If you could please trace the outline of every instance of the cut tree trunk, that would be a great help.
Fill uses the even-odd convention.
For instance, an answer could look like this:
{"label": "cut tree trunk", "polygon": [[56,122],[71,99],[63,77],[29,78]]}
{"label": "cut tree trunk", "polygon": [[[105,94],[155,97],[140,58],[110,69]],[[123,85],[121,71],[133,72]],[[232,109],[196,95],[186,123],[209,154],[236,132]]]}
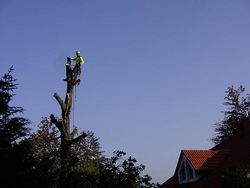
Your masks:
{"label": "cut tree trunk", "polygon": [[74,87],[80,83],[77,80],[78,75],[75,75],[72,69],[71,68],[71,62],[70,58],[67,59],[66,70],[66,78],[65,80],[67,84],[67,87],[65,96],[65,100],[63,101],[60,96],[56,93],[53,95],[59,104],[61,109],[61,118],[56,118],[52,113],[50,116],[52,122],[52,124],[53,122],[60,132],[61,143],[60,152],[61,167],[60,182],[60,187],[63,188],[65,187],[68,176],[69,171],[70,173],[71,165],[71,145],[78,142],[79,141],[87,135],[83,133],[79,136],[75,138],[74,139],[71,135],[70,124],[70,115],[72,103],[72,99]]}

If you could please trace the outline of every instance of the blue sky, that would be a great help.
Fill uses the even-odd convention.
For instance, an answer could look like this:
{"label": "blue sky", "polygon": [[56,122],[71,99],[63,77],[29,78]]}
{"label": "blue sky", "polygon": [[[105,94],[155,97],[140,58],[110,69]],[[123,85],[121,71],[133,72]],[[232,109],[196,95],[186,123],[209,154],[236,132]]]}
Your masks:
{"label": "blue sky", "polygon": [[77,88],[77,103],[75,107],[75,121],[80,130],[92,130],[100,140],[103,149],[108,156],[115,150],[120,149],[137,158],[139,162],[146,165],[146,173],[152,176],[154,181],[163,182],[172,175],[181,149],[208,149],[213,145],[210,139],[213,135],[214,123],[223,117],[223,104],[224,92],[228,86],[244,84],[248,93],[250,86],[250,3],[246,0],[212,0],[208,1],[190,0],[90,0],[45,0],[41,1],[27,0],[0,0],[0,49],[1,66],[0,73],[4,74],[12,64],[15,68],[15,75],[20,85],[15,99],[15,103],[25,108],[25,116],[31,120],[34,129],[43,116],[47,116],[51,113],[60,114],[60,109],[53,97],[53,93],[58,92],[63,98],[65,93],[65,84],[62,80],[65,76],[65,61],[67,56],[73,57],[77,49],[81,50],[86,63],[81,76],[82,82]]}

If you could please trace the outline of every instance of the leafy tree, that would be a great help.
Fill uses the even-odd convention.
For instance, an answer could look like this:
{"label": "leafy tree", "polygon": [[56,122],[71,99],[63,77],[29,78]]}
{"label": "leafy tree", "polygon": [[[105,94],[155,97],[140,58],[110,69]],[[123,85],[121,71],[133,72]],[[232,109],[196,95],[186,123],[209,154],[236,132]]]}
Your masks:
{"label": "leafy tree", "polygon": [[[33,182],[30,182],[30,186],[33,185],[33,187],[59,187],[60,169],[61,171],[60,162],[60,133],[48,118],[42,118],[42,120],[38,127],[39,129],[35,133],[31,135],[30,140],[32,147],[32,153],[30,161],[30,167],[32,167],[30,173],[30,177],[32,177]],[[95,137],[93,132],[89,131],[85,132],[86,137],[82,139],[75,143],[71,149],[71,155],[69,158],[70,164],[70,168],[67,169],[67,180],[64,186],[71,187],[78,187],[78,184],[82,186],[92,179],[96,180],[95,176],[98,171],[98,166],[100,165],[104,158],[100,149],[99,139]]]}
{"label": "leafy tree", "polygon": [[1,166],[0,175],[0,180],[1,184],[5,187],[16,187],[22,184],[25,170],[24,163],[29,151],[28,143],[24,140],[29,133],[28,125],[29,121],[23,117],[19,116],[23,111],[22,107],[11,106],[10,104],[14,96],[14,91],[17,87],[16,81],[12,75],[13,67],[11,67],[7,73],[1,78],[0,83],[0,168]]}
{"label": "leafy tree", "polygon": [[241,95],[245,92],[245,88],[243,86],[239,86],[236,90],[233,86],[227,88],[226,95],[224,105],[225,105],[229,108],[224,112],[224,119],[221,121],[216,123],[215,126],[215,131],[216,135],[215,136],[212,140],[215,144],[218,144],[242,132],[244,128],[244,122],[247,118],[248,120],[248,115],[250,108],[250,99],[249,95],[245,96]]}
{"label": "leafy tree", "polygon": [[[61,120],[56,118],[53,115],[49,118],[43,118],[36,132],[30,135],[28,127],[29,121],[19,115],[23,112],[23,108],[9,105],[15,95],[14,91],[17,87],[16,81],[12,75],[13,67],[0,79],[0,168],[0,177],[1,187],[23,187],[27,188],[32,187],[43,187],[54,188],[59,187],[76,188],[80,187],[85,188],[153,188],[158,186],[151,182],[151,177],[147,175],[141,175],[146,166],[137,164],[136,159],[131,157],[124,160],[125,153],[121,151],[114,152],[114,156],[108,158],[104,156],[99,143],[99,139],[95,137],[93,132],[87,131],[76,137],[76,129],[68,136],[70,140],[61,139],[65,132],[59,129]],[[67,153],[67,165],[62,166],[62,151],[62,142],[70,142],[70,148]],[[65,178],[62,185],[62,169]],[[62,102],[56,94],[59,103]],[[57,129],[52,123],[56,124]],[[69,134],[68,128],[66,133]]]}
{"label": "leafy tree", "polygon": [[86,137],[82,139],[77,143],[73,145],[71,149],[72,149],[71,154],[72,152],[72,167],[70,173],[68,184],[69,187],[96,187],[99,183],[100,170],[105,158],[102,151],[100,146],[99,139],[95,137],[93,132],[89,131],[87,131],[86,133],[85,131]]}
{"label": "leafy tree", "polygon": [[247,166],[240,166],[228,169],[222,177],[222,188],[249,188],[250,186],[250,167],[249,165]]}
{"label": "leafy tree", "polygon": [[59,155],[60,151],[60,145],[59,141],[58,132],[55,127],[51,123],[49,119],[44,117],[38,127],[37,133],[33,133],[29,139],[29,142],[32,147],[28,164],[26,164],[26,169],[28,169],[28,175],[31,180],[27,182],[26,186],[31,187],[58,187],[59,176],[60,170],[60,159]]}
{"label": "leafy tree", "polygon": [[[138,187],[143,188],[153,188],[158,186],[151,182],[151,177],[147,175],[142,176],[141,174],[145,167],[144,165],[136,165],[137,162],[135,158],[130,157],[124,160],[125,152],[119,151],[114,152],[114,156],[108,158],[104,156],[100,146],[99,139],[95,137],[93,132],[89,131],[85,132],[87,136],[72,146],[70,159],[71,163],[71,168],[67,170],[68,174],[65,186],[69,188],[75,188],[79,187],[84,188],[123,188],[127,187],[136,188]],[[35,159],[31,176],[33,181],[33,186],[38,187],[59,187],[59,175],[58,171],[60,171],[60,141],[58,132],[54,125],[53,126],[47,118],[43,118],[39,127],[38,131],[31,136],[31,142],[33,146],[33,159]]]}
{"label": "leafy tree", "polygon": [[142,171],[146,168],[143,164],[137,165],[137,161],[136,159],[131,157],[131,156],[124,160],[123,161],[123,157],[127,154],[125,152],[121,151],[115,151],[113,156],[109,159],[110,158],[107,158],[103,165],[103,169],[101,173],[100,183],[100,187],[103,188],[109,187],[110,188],[128,188],[126,187],[135,188],[155,188],[159,186],[159,185],[151,182],[152,178],[148,175],[141,175]]}

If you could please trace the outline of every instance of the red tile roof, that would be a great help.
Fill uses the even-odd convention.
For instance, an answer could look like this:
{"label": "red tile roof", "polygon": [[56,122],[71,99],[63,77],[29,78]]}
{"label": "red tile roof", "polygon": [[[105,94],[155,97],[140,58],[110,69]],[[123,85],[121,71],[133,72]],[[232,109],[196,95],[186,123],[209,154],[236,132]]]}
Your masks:
{"label": "red tile roof", "polygon": [[[217,145],[209,150],[183,150],[181,154],[186,156],[186,157],[193,166],[195,168],[200,170],[198,171],[207,170],[206,173],[201,173],[202,177],[198,181],[190,183],[184,184],[178,184],[178,174],[175,172],[174,176],[161,185],[160,188],[202,188],[221,188],[221,178],[222,176],[228,168],[236,167],[243,164],[250,165],[250,122],[247,129],[239,135],[237,135],[221,144]],[[177,166],[178,166],[178,161]]]}
{"label": "red tile roof", "polygon": [[194,168],[196,169],[194,170],[212,170],[218,167],[218,166],[222,161],[225,157],[226,152],[224,151],[222,152],[218,150],[217,151],[213,150],[182,150],[182,154],[186,156],[186,157]]}
{"label": "red tile roof", "polygon": [[236,167],[240,165],[250,165],[250,122],[249,124],[249,128],[245,130],[242,134],[236,136],[214,147],[209,150],[183,150],[180,155],[185,155],[194,168],[200,171],[207,170],[206,173],[201,173],[202,177],[198,181],[190,183],[184,184],[178,184],[177,173],[175,172],[174,176],[161,185],[160,188],[185,188],[183,187],[192,188],[221,188],[221,178],[227,169],[232,167]]}

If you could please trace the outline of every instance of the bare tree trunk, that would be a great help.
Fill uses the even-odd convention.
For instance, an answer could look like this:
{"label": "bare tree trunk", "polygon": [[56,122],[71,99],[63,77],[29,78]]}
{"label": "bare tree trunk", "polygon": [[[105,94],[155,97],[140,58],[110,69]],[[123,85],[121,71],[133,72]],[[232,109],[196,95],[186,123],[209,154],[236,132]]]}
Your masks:
{"label": "bare tree trunk", "polygon": [[61,143],[60,152],[61,166],[60,183],[60,187],[63,188],[65,187],[65,181],[67,181],[68,174],[70,170],[71,164],[71,160],[70,162],[71,156],[71,145],[77,142],[83,138],[87,136],[84,132],[79,136],[75,138],[74,139],[71,135],[70,126],[70,115],[72,103],[72,99],[74,87],[80,82],[77,79],[78,75],[74,74],[72,69],[71,68],[71,61],[68,57],[66,67],[66,78],[65,80],[67,84],[67,88],[65,96],[65,100],[63,101],[60,96],[56,93],[53,95],[59,104],[61,109],[61,118],[56,118],[52,113],[50,116],[51,120],[59,130],[60,132]]}

